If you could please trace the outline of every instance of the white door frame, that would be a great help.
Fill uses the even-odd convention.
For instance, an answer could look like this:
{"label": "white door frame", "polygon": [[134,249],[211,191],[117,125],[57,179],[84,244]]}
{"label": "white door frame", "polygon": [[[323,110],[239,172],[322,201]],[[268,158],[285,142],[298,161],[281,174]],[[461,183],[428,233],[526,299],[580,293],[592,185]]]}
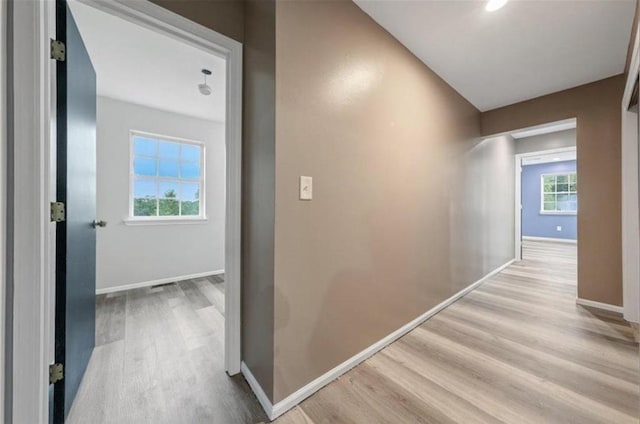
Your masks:
{"label": "white door frame", "polygon": [[[41,1],[15,0],[12,16],[14,33],[13,85],[16,95],[12,106],[13,140],[9,141],[12,147],[13,182],[7,193],[12,193],[13,213],[8,242],[13,259],[8,269],[12,269],[9,283],[13,289],[12,388],[8,404],[13,423],[47,424],[48,420],[48,370],[53,323],[53,284],[50,271],[55,259],[49,249],[54,243],[49,221],[49,203],[53,200],[50,188],[55,180],[53,154],[55,150],[55,105],[55,69],[49,56],[49,39],[55,37],[55,2],[51,0]],[[230,376],[239,373],[241,360],[240,338],[241,324],[240,318],[241,198],[242,44],[145,0],[80,0],[86,4],[222,57],[227,60],[226,119],[226,217],[225,276],[226,284],[225,309],[225,369]]]}
{"label": "white door frame", "polygon": [[570,152],[576,152],[576,146],[571,147],[552,149],[540,151],[523,153],[515,155],[515,202],[514,206],[515,220],[515,249],[514,256],[516,261],[522,260],[521,251],[522,230],[521,225],[522,206],[521,203],[521,183],[522,159],[529,157],[533,157],[543,155]]}
{"label": "white door frame", "polygon": [[621,143],[622,193],[622,263],[623,285],[623,308],[624,318],[628,321],[638,323],[640,319],[640,261],[639,184],[639,157],[639,131],[638,126],[639,114],[628,110],[635,82],[640,75],[640,29],[635,35],[633,54],[631,61],[621,105],[622,111],[621,123],[622,137]]}

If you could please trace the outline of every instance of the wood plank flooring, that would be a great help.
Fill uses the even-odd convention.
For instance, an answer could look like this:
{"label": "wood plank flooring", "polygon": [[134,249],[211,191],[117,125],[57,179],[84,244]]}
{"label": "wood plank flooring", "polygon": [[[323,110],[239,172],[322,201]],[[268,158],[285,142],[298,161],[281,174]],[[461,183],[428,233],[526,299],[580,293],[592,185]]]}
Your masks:
{"label": "wood plank flooring", "polygon": [[639,395],[638,345],[634,342],[631,329],[619,315],[595,310],[576,305],[576,246],[571,244],[525,241],[522,261],[511,266],[419,327],[315,394],[277,420],[277,424],[363,423],[532,423],[601,423],[622,424],[639,422]]}
{"label": "wood plank flooring", "polygon": [[[617,315],[575,305],[576,245],[528,241],[524,243],[523,260],[490,279],[485,284],[314,395],[275,421],[279,424],[375,423],[581,423],[639,423],[638,349],[629,326]],[[228,378],[223,368],[224,282],[220,276],[97,296],[97,345],[67,422],[71,424],[188,423],[252,424],[268,421],[242,376]]]}
{"label": "wood plank flooring", "polygon": [[153,287],[97,296],[96,347],[66,423],[72,424],[125,424],[258,423],[268,420],[247,384],[241,376],[228,377],[224,370],[224,276],[214,276],[207,278],[190,280]]}

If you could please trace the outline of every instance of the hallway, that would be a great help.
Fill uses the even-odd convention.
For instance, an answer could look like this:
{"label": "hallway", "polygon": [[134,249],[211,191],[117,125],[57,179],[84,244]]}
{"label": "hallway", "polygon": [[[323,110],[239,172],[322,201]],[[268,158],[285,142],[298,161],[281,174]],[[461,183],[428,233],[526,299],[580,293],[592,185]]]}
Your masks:
{"label": "hallway", "polygon": [[277,420],[278,424],[363,423],[412,423],[423,422],[454,423],[615,423],[638,423],[638,345],[634,343],[630,328],[619,315],[590,309],[576,305],[576,245],[525,241],[522,261],[511,266],[382,351],[329,385]]}

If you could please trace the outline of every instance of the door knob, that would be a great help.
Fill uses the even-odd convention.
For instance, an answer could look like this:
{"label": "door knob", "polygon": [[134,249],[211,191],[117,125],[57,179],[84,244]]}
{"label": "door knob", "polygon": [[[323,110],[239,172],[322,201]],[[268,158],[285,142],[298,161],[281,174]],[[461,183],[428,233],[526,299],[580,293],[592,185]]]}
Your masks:
{"label": "door knob", "polygon": [[92,224],[93,228],[100,227],[104,228],[105,227],[107,226],[107,222],[102,220],[96,221],[95,219]]}

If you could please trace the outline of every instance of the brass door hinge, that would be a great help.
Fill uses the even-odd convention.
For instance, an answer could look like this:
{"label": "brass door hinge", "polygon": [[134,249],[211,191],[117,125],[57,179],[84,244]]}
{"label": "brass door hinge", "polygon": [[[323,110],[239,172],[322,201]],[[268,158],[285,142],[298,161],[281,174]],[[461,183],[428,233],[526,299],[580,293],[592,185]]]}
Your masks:
{"label": "brass door hinge", "polygon": [[54,384],[63,379],[64,377],[64,372],[63,365],[59,363],[54,363],[49,366],[49,384]]}
{"label": "brass door hinge", "polygon": [[50,46],[50,58],[59,61],[66,61],[66,45],[62,42],[57,40],[51,39]]}
{"label": "brass door hinge", "polygon": [[50,218],[51,222],[61,222],[65,221],[66,216],[65,209],[65,204],[61,202],[53,202],[51,203],[51,207]]}

